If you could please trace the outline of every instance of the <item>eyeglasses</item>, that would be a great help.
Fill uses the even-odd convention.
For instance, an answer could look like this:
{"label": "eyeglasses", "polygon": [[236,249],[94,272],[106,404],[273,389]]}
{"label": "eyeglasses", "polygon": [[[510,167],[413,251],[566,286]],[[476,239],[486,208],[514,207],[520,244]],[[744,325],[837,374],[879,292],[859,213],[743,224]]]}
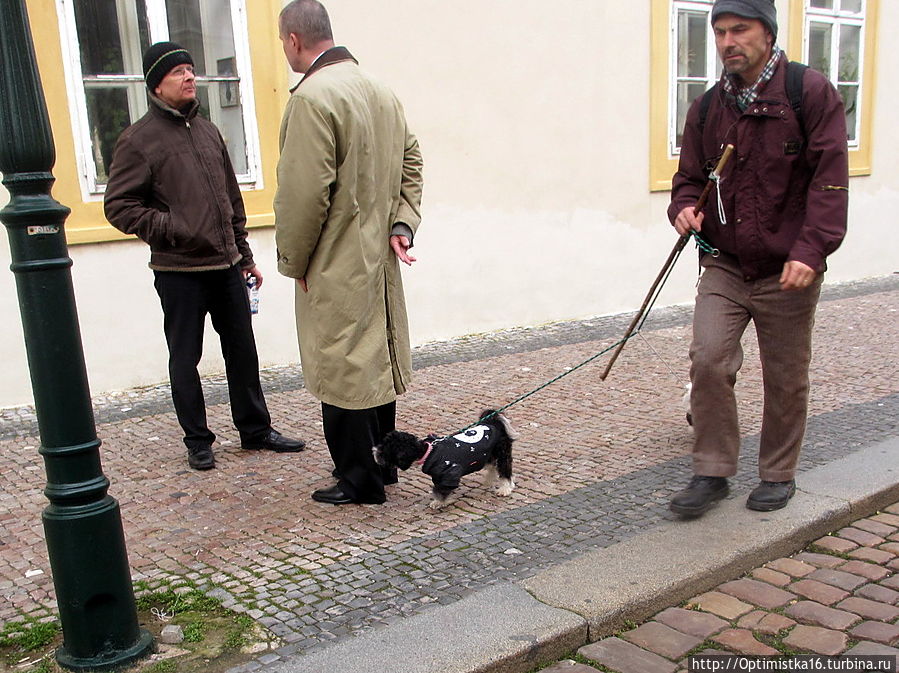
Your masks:
{"label": "eyeglasses", "polygon": [[180,79],[184,79],[188,74],[194,75],[194,70],[193,66],[187,65],[181,65],[183,66],[178,66],[172,69],[166,76]]}

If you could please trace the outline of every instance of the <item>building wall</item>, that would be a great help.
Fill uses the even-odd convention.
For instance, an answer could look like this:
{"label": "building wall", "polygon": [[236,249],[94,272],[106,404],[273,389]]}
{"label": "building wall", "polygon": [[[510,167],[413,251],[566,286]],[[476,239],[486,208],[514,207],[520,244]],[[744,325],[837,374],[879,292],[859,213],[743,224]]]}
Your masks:
{"label": "building wall", "polygon": [[[336,41],[349,47],[363,66],[393,87],[402,100],[425,157],[424,220],[415,242],[416,265],[404,271],[414,344],[503,328],[627,311],[637,308],[676,239],[665,215],[669,194],[649,191],[650,23],[653,2],[501,0],[385,0],[376,12],[361,12],[353,0],[329,0]],[[93,393],[161,382],[167,378],[161,316],[143,243],[127,241],[71,246],[74,280],[90,381]],[[896,272],[899,243],[891,214],[899,211],[895,161],[899,138],[891,117],[897,101],[897,56],[883,39],[878,50],[872,175],[851,179],[851,230],[844,247],[830,258],[829,283]],[[250,231],[254,252],[265,277],[260,314],[255,318],[260,357],[265,366],[297,361],[291,281],[276,274],[272,228],[263,226]],[[6,364],[6,383],[0,391],[0,407],[29,402],[31,395],[12,274],[0,290],[0,303],[9,327],[0,337],[0,354]],[[685,253],[658,304],[688,303],[693,297],[696,267],[692,253]],[[257,97],[261,134],[277,136],[277,125],[261,118],[283,107],[288,77],[280,76],[278,86]],[[881,2],[878,32],[888,36],[899,28],[899,3]],[[203,372],[222,370],[214,334],[208,338]],[[271,185],[272,137],[262,137],[267,189]],[[275,40],[274,8],[269,32],[256,17],[253,40]],[[254,59],[269,58],[276,48],[254,48]],[[8,269],[8,245],[1,244],[0,265]],[[787,14],[781,3],[781,36],[787,36]],[[253,221],[268,223],[265,211]]]}

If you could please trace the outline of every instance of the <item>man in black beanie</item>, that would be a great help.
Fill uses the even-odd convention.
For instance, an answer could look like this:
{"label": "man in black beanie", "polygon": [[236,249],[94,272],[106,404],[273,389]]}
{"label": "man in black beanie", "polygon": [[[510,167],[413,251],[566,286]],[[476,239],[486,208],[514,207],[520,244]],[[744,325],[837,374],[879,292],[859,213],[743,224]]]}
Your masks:
{"label": "man in black beanie", "polygon": [[119,230],[136,235],[151,247],[150,263],[164,316],[164,328],[169,354],[169,371],[173,401],[192,469],[203,470],[216,466],[212,448],[215,435],[208,429],[205,404],[197,368],[201,355],[206,314],[220,337],[227,377],[232,416],[244,449],[295,453],[305,447],[302,441],[287,438],[273,429],[261,387],[246,282],[251,276],[260,288],[264,279],[255,264],[247,239],[244,205],[224,141],[216,127],[198,115],[197,87],[191,55],[182,47],[169,41],[151,45],[144,55],[143,68],[150,101],[149,111],[120,135],[115,148],[104,200],[105,217]]}
{"label": "man in black beanie", "polygon": [[[750,510],[771,511],[784,507],[796,491],[794,479],[805,430],[808,405],[812,330],[827,257],[840,246],[846,231],[848,204],[848,154],[845,112],[839,92],[823,74],[790,62],[776,44],[777,18],[773,0],[715,0],[710,17],[724,72],[715,87],[694,102],[686,117],[678,170],[673,180],[669,219],[682,237],[698,231],[720,254],[700,253],[703,270],[696,299],[691,349],[691,413],[694,427],[693,480],[671,499],[670,509],[683,517],[697,517],[729,493],[727,478],[736,474],[741,439],[734,386],[743,358],[741,338],[750,320],[754,322],[762,367],[764,399],[758,463],[760,482],[745,502]],[[694,215],[694,206],[728,143],[736,148],[704,210]]]}

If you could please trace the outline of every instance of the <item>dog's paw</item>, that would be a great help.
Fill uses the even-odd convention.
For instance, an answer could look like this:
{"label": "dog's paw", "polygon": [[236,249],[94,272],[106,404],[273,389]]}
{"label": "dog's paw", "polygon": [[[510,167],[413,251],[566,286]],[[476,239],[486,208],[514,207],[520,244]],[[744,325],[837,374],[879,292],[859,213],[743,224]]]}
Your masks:
{"label": "dog's paw", "polygon": [[429,503],[428,507],[433,510],[439,510],[443,508],[448,504],[447,500],[432,499]]}
{"label": "dog's paw", "polygon": [[495,489],[496,494],[503,497],[511,495],[515,487],[514,481],[510,479],[500,479]]}

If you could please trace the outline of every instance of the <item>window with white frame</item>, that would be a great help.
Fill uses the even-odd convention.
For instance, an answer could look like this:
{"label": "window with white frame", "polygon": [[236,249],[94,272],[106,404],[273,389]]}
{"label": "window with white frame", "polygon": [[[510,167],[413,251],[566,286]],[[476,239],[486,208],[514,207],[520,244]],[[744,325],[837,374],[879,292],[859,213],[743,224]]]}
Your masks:
{"label": "window with white frame", "polygon": [[223,135],[239,181],[243,184],[259,187],[259,155],[246,26],[245,0],[57,0],[57,5],[80,179],[87,198],[99,196],[104,189],[115,143],[122,130],[140,118],[147,110],[148,102],[142,69],[142,54],[151,43],[168,40],[178,43],[189,51],[195,63],[197,93],[202,115],[217,125]]}
{"label": "window with white frame", "polygon": [[673,0],[670,27],[672,40],[670,71],[672,76],[669,88],[669,152],[673,157],[679,154],[685,120],[691,103],[715,83],[720,73],[720,69],[713,34],[710,27],[711,0]]}
{"label": "window with white frame", "polygon": [[866,0],[805,0],[805,21],[803,55],[805,62],[828,77],[837,88],[843,99],[846,112],[848,136],[850,148],[858,146],[861,118],[860,113],[864,51],[864,39],[866,8]]}

